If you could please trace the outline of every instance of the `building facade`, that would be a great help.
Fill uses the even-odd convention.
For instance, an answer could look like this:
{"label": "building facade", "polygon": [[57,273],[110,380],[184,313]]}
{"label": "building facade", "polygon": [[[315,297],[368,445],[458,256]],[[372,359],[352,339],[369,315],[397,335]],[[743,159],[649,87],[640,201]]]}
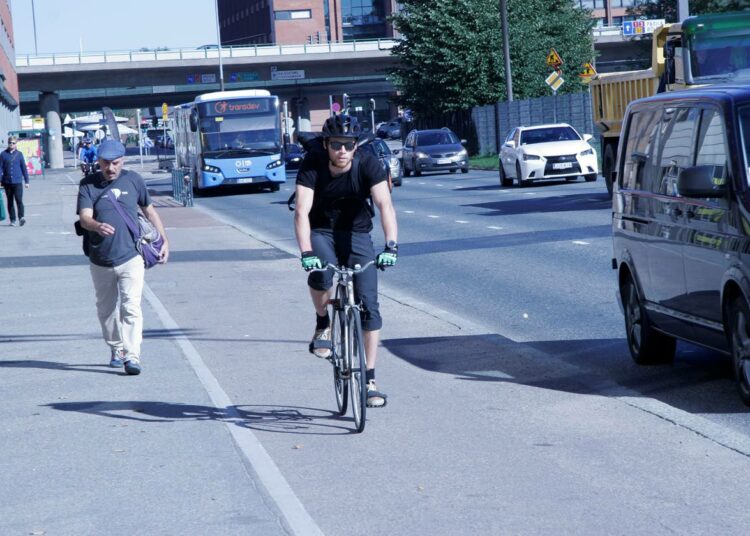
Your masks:
{"label": "building facade", "polygon": [[19,92],[17,76],[15,66],[15,45],[10,4],[8,0],[0,0],[0,124],[0,147],[5,147],[8,131],[18,130],[20,126]]}
{"label": "building facade", "polygon": [[597,22],[597,26],[618,26],[628,20],[632,20],[636,17],[627,14],[627,10],[635,6],[637,0],[577,0],[581,7],[592,10],[592,16]]}
{"label": "building facade", "polygon": [[291,44],[336,42],[394,37],[394,29],[386,18],[397,9],[396,0],[218,0],[219,22],[222,46],[258,44]]}

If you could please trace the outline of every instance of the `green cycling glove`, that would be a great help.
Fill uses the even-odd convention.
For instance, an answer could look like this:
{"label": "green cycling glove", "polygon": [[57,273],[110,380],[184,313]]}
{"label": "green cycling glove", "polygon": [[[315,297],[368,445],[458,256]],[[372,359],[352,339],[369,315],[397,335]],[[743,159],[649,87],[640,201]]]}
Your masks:
{"label": "green cycling glove", "polygon": [[387,248],[377,256],[376,263],[379,269],[383,270],[387,267],[393,266],[396,264],[398,256],[397,249],[395,248]]}
{"label": "green cycling glove", "polygon": [[310,271],[317,268],[318,269],[322,268],[322,264],[320,259],[311,251],[302,252],[301,259],[302,268],[306,271]]}

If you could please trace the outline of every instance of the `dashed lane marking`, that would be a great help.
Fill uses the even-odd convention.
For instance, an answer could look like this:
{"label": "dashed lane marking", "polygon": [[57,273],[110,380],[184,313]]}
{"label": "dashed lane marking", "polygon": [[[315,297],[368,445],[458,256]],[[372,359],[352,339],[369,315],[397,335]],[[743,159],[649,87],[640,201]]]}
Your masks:
{"label": "dashed lane marking", "polygon": [[590,242],[579,240],[575,240],[571,243],[578,245],[590,245]]}
{"label": "dashed lane marking", "polygon": [[428,215],[428,218],[437,219],[440,217],[436,215]]}
{"label": "dashed lane marking", "polygon": [[409,214],[414,214],[414,211],[412,210],[405,210],[402,212]]}
{"label": "dashed lane marking", "polygon": [[496,226],[487,226],[488,229],[497,230],[502,230],[503,228],[504,227]]}
{"label": "dashed lane marking", "polygon": [[468,221],[462,220],[455,220],[455,223],[464,224],[470,223]]}

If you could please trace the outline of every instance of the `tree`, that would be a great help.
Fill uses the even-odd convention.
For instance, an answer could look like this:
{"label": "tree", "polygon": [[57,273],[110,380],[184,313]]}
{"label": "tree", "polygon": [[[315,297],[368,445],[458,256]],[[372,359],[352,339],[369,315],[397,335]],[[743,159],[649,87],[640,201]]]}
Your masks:
{"label": "tree", "polygon": [[[678,0],[639,0],[627,11],[629,15],[651,19],[664,19],[668,22],[677,22],[678,18],[677,8]],[[747,0],[690,0],[688,4],[690,13],[692,15],[738,11],[749,8]]]}
{"label": "tree", "polygon": [[[393,53],[401,63],[391,71],[392,80],[400,92],[399,102],[421,115],[440,113],[493,103],[506,97],[499,10],[499,0],[403,0],[401,11],[392,18],[404,38],[394,49]],[[578,8],[569,0],[508,0],[511,59],[515,98],[525,98],[551,94],[544,81],[551,71],[545,61],[550,49],[555,48],[565,60],[562,70],[566,81],[560,92],[580,91],[581,86],[578,76],[582,64],[593,59],[593,48],[590,30],[594,24],[588,11]]]}

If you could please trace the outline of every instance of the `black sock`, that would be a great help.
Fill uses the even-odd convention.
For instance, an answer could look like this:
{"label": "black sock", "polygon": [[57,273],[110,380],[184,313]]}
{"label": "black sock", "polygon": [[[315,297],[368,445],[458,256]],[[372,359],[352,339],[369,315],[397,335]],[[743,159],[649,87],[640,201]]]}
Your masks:
{"label": "black sock", "polygon": [[366,372],[366,382],[368,382],[368,383],[373,380],[375,380],[375,369],[367,369]]}
{"label": "black sock", "polygon": [[326,312],[325,316],[318,316],[316,312],[316,330],[325,329],[329,327],[330,323],[330,318],[328,313]]}

